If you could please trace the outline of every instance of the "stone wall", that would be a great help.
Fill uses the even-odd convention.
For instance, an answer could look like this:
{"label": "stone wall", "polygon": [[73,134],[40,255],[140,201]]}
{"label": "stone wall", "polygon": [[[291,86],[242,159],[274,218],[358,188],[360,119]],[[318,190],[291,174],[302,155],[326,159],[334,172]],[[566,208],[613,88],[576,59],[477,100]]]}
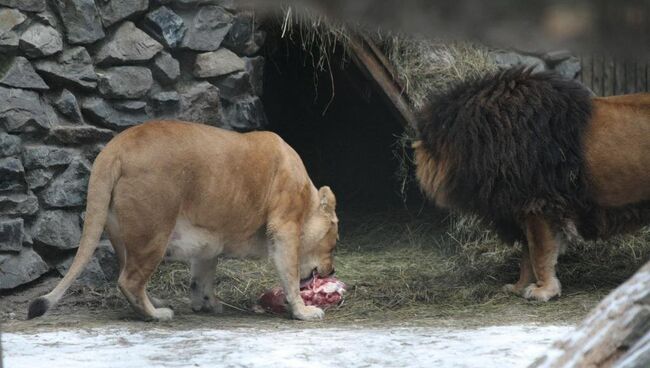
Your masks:
{"label": "stone wall", "polygon": [[[231,0],[0,0],[0,290],[11,289],[34,280],[51,270],[65,274],[79,241],[82,225],[87,183],[92,161],[104,144],[120,131],[152,118],[176,118],[239,130],[260,129],[266,122],[261,102],[263,59],[258,53],[265,37],[251,12],[237,9]],[[81,280],[94,285],[116,276],[111,247],[104,242]]]}

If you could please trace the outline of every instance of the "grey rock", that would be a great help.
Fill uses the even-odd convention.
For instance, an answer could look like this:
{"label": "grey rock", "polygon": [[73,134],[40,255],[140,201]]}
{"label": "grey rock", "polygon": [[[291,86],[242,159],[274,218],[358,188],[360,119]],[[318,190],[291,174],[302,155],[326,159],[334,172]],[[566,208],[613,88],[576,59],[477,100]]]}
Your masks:
{"label": "grey rock", "polygon": [[221,98],[232,102],[242,96],[250,93],[253,89],[250,76],[246,71],[241,71],[217,79],[213,82],[219,89]]}
{"label": "grey rock", "polygon": [[23,246],[24,230],[24,222],[22,218],[8,219],[4,219],[0,218],[0,251],[6,252],[7,251],[20,252]]}
{"label": "grey rock", "polygon": [[76,155],[72,150],[57,147],[38,145],[27,145],[23,147],[23,164],[27,169],[40,168],[47,168],[67,165],[71,163],[76,156]]}
{"label": "grey rock", "polygon": [[63,50],[63,41],[59,32],[55,28],[38,23],[34,23],[26,30],[22,34],[19,40],[19,45],[26,55],[32,58],[36,58],[51,55]]}
{"label": "grey rock", "polygon": [[581,65],[580,60],[576,57],[570,57],[565,60],[559,63],[554,67],[554,71],[558,73],[564,77],[569,79],[573,79],[577,77],[579,72],[581,71]]}
{"label": "grey rock", "polygon": [[0,131],[0,157],[3,157],[17,155],[21,152],[21,139],[17,136],[4,133]]}
{"label": "grey rock", "polygon": [[561,61],[565,60],[572,56],[571,52],[568,50],[555,50],[546,53],[540,57],[545,61],[545,62],[554,65],[560,62]]}
{"label": "grey rock", "polygon": [[49,267],[37,253],[31,248],[23,248],[21,252],[15,255],[11,254],[0,254],[0,289],[11,289],[24,284],[35,280],[48,271]]}
{"label": "grey rock", "polygon": [[38,199],[31,193],[26,194],[0,194],[0,213],[7,215],[31,215],[37,212],[39,208]]}
{"label": "grey rock", "polygon": [[236,130],[241,131],[256,130],[264,128],[267,124],[267,121],[262,102],[258,97],[250,96],[248,97],[239,99],[235,102],[225,107],[224,110],[225,122],[231,127]]}
{"label": "grey rock", "polygon": [[245,63],[242,59],[232,52],[226,49],[221,49],[216,51],[204,53],[197,55],[193,71],[193,76],[200,78],[207,78],[216,77],[244,70],[245,68]]}
{"label": "grey rock", "polygon": [[8,64],[8,68],[6,69],[0,67],[0,84],[12,87],[41,90],[47,90],[50,88],[35,71],[30,62],[26,58],[18,56],[12,59]]}
{"label": "grey rock", "polygon": [[36,92],[22,89],[0,87],[0,101],[3,101],[0,105],[0,123],[4,124],[6,132],[26,132],[45,129],[49,129],[51,125],[50,115],[48,114],[46,104]]}
{"label": "grey rock", "polygon": [[33,169],[35,170],[27,171],[25,178],[26,181],[30,190],[35,190],[43,187],[49,183],[53,176],[53,171],[46,169]]}
{"label": "grey rock", "polygon": [[265,39],[265,32],[258,29],[259,25],[256,21],[254,13],[249,11],[245,11],[237,14],[232,27],[222,43],[231,50],[241,55],[251,56],[257,53],[260,49]]}
{"label": "grey rock", "polygon": [[527,67],[532,68],[534,73],[541,72],[546,70],[546,66],[543,60],[537,57],[519,54],[515,52],[508,52],[500,51],[491,53],[491,56],[496,65],[506,68],[509,68],[515,66],[523,66]]}
{"label": "grey rock", "polygon": [[74,160],[65,171],[53,180],[46,189],[42,192],[42,196],[44,203],[51,207],[73,207],[83,205],[85,202],[90,171],[90,167],[84,162],[80,160]]}
{"label": "grey rock", "polygon": [[34,12],[39,12],[45,10],[46,0],[0,0],[0,5],[7,6],[11,8],[15,8],[20,10]]}
{"label": "grey rock", "polygon": [[112,98],[118,98],[135,99],[145,96],[151,88],[153,84],[153,79],[151,71],[147,67],[127,66],[120,66],[111,68],[98,72],[99,79],[98,88],[99,92],[105,97]]}
{"label": "grey rock", "polygon": [[34,241],[47,246],[63,250],[69,249],[73,249],[78,247],[81,234],[81,229],[79,221],[78,213],[61,210],[54,210],[50,211],[46,210],[40,212],[31,230],[31,236]]}
{"label": "grey rock", "polygon": [[0,52],[7,54],[15,52],[18,48],[19,44],[19,37],[17,33],[13,31],[8,31],[0,34]]}
{"label": "grey rock", "polygon": [[48,138],[48,142],[67,145],[80,145],[105,142],[110,140],[114,136],[114,132],[110,130],[88,125],[73,125],[60,125],[51,129]]}
{"label": "grey rock", "polygon": [[163,49],[162,45],[145,33],[139,29],[131,21],[125,21],[115,32],[100,48],[96,54],[95,59],[98,64],[107,65],[118,63],[134,62],[150,60],[152,58]]}
{"label": "grey rock", "polygon": [[83,123],[83,119],[79,105],[77,100],[75,96],[67,89],[62,89],[53,99],[53,103],[54,105],[60,113],[69,118],[72,122],[80,124]]}
{"label": "grey rock", "polygon": [[34,14],[34,18],[42,23],[60,30],[61,25],[57,16],[48,5],[46,8],[44,11]]}
{"label": "grey rock", "polygon": [[[85,267],[79,276],[75,281],[76,284],[92,287],[99,287],[105,285],[108,281],[108,280],[101,267],[97,258],[93,257]],[[61,276],[64,276],[69,270],[74,258],[73,254],[55,267]]]}
{"label": "grey rock", "polygon": [[100,17],[95,4],[94,0],[55,0],[55,4],[66,30],[66,37],[69,43],[74,44],[91,44],[105,37]]}
{"label": "grey rock", "polygon": [[116,110],[129,113],[142,113],[146,111],[147,103],[143,101],[116,101],[113,105]]}
{"label": "grey rock", "polygon": [[23,23],[27,18],[23,13],[16,9],[4,8],[0,8],[0,34],[3,34],[14,29],[17,26]]}
{"label": "grey rock", "polygon": [[91,58],[86,49],[80,46],[67,49],[58,56],[56,60],[43,60],[37,61],[34,65],[37,71],[41,73],[46,77],[56,82],[86,89],[92,89],[96,88],[96,82],[97,78]]}
{"label": "grey rock", "polygon": [[119,266],[117,258],[114,251],[113,247],[110,242],[106,240],[99,241],[99,243],[94,255],[98,262],[108,281],[116,281],[119,275]]}
{"label": "grey rock", "polygon": [[244,57],[243,59],[245,62],[245,70],[249,75],[250,79],[250,83],[252,87],[252,93],[257,96],[263,96],[264,65],[264,57],[260,56],[255,57]]}
{"label": "grey rock", "polygon": [[232,26],[233,16],[221,7],[215,6],[205,6],[200,8],[191,21],[186,23],[188,29],[180,46],[196,51],[213,51],[219,48],[223,40],[230,30]]}
{"label": "grey rock", "polygon": [[0,159],[0,179],[0,191],[14,191],[23,189],[25,187],[24,168],[20,160],[13,157],[9,157]]}
{"label": "grey rock", "polygon": [[219,91],[217,87],[207,82],[192,82],[179,85],[178,89],[181,97],[181,109],[178,118],[182,120],[197,122],[218,126],[223,126],[223,119],[219,95]]}
{"label": "grey rock", "polygon": [[233,10],[236,8],[234,0],[173,0],[174,4],[182,8],[195,8],[200,5],[216,5],[221,7],[225,9]]}
{"label": "grey rock", "polygon": [[175,116],[178,112],[180,108],[180,98],[179,94],[175,91],[165,91],[154,94],[151,98],[152,106],[154,111],[157,116]]}
{"label": "grey rock", "polygon": [[118,108],[114,107],[106,101],[100,98],[92,97],[85,99],[82,103],[82,112],[92,121],[100,125],[111,129],[120,131],[132,126],[137,125],[149,119],[149,117],[146,112],[136,111],[129,111],[121,106]]}
{"label": "grey rock", "polygon": [[147,0],[103,0],[98,2],[99,6],[99,10],[104,26],[108,27],[122,20],[147,10],[149,1]]}
{"label": "grey rock", "polygon": [[151,67],[153,74],[157,81],[164,85],[168,85],[172,84],[176,82],[180,76],[180,66],[179,62],[175,59],[168,53],[163,51],[155,57],[154,61]]}
{"label": "grey rock", "polygon": [[152,33],[166,46],[170,48],[174,48],[179,45],[186,31],[186,28],[182,18],[173,11],[166,7],[163,6],[147,14],[145,18],[145,27]]}

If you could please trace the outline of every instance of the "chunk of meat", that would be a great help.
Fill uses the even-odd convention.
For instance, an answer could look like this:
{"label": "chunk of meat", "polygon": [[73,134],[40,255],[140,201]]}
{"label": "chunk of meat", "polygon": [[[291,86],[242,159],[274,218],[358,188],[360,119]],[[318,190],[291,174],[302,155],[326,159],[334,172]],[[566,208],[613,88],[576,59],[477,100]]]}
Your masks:
{"label": "chunk of meat", "polygon": [[[339,305],[343,300],[343,294],[346,290],[346,285],[334,277],[320,277],[316,275],[309,280],[300,284],[300,294],[305,304],[309,306],[316,306],[325,309]],[[266,291],[259,297],[258,304],[253,309],[258,312],[269,312],[279,314],[284,313],[289,309],[286,300],[286,296],[283,289],[278,286]]]}

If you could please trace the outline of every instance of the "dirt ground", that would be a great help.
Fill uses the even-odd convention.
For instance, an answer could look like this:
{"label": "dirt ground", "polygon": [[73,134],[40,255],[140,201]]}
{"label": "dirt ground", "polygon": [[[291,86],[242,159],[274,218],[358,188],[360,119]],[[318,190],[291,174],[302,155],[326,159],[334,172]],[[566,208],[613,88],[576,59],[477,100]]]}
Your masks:
{"label": "dirt ground", "polygon": [[581,248],[560,258],[559,275],[563,283],[563,296],[547,303],[529,301],[500,291],[503,284],[516,281],[519,249],[502,245],[488,232],[481,230],[468,231],[474,224],[448,224],[441,227],[432,226],[427,214],[404,213],[387,215],[342,217],[341,239],[336,256],[337,277],[348,285],[343,305],[327,311],[324,321],[309,323],[292,320],[285,315],[257,314],[250,310],[262,291],[279,283],[272,266],[265,260],[225,260],[217,266],[216,293],[225,304],[224,313],[220,315],[195,314],[190,310],[188,297],[189,271],[186,265],[174,263],[161,265],[148,288],[152,294],[170,301],[176,315],[170,323],[141,323],[113,284],[104,288],[73,287],[55,308],[44,317],[26,321],[27,305],[36,297],[50,291],[59,279],[51,275],[17,291],[0,296],[0,320],[2,332],[27,332],[69,328],[91,328],[106,325],[139,329],[152,327],[178,329],[246,327],[297,328],[345,327],[352,323],[365,326],[427,326],[456,328],[529,324],[554,325],[572,325],[577,323],[612,289],[634,272],[647,257],[648,242],[642,238],[643,249],[624,246],[635,258],[610,248],[596,248],[598,256],[591,253],[581,256],[586,250]]}

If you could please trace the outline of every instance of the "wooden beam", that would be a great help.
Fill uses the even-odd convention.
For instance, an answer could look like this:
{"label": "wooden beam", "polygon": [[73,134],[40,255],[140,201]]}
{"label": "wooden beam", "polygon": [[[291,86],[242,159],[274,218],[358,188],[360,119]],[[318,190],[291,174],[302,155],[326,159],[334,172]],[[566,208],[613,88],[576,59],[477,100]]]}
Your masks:
{"label": "wooden beam", "polygon": [[416,130],[416,118],[400,84],[391,69],[390,64],[387,59],[375,45],[368,39],[353,35],[349,41],[349,49],[353,61],[368,79],[372,81],[378,91],[380,96],[388,103],[392,111],[399,121],[405,127],[411,127]]}

